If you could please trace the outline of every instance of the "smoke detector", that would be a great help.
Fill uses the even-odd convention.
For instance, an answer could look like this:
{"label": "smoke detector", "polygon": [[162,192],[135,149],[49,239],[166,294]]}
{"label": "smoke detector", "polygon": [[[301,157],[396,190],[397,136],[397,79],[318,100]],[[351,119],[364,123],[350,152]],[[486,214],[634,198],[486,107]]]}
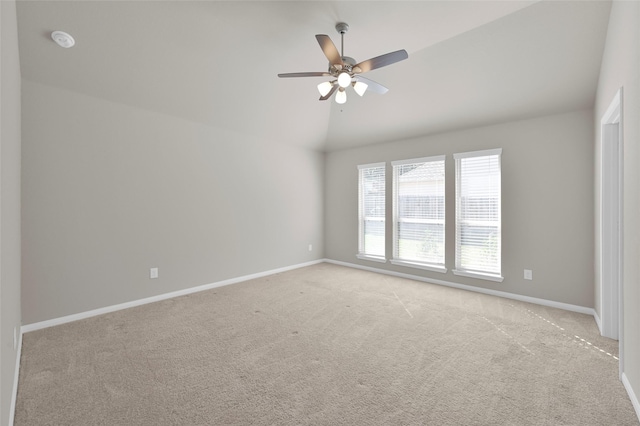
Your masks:
{"label": "smoke detector", "polygon": [[52,39],[60,46],[64,48],[69,48],[75,46],[75,41],[73,37],[69,34],[65,32],[61,31],[54,31],[51,35]]}

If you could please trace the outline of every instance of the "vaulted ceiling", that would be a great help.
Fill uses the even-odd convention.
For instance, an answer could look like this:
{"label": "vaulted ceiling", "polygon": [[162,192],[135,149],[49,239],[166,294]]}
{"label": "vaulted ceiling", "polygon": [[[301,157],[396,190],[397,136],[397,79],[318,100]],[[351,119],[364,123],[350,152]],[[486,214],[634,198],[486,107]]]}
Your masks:
{"label": "vaulted ceiling", "polygon": [[[593,106],[610,10],[609,1],[335,1],[331,2],[291,1],[45,1],[19,0],[18,21],[21,68],[24,79],[237,132],[321,150],[333,150],[583,108]],[[328,34],[340,49],[340,36],[335,29],[336,22],[347,22],[351,28],[344,38],[344,54],[360,61],[399,49],[406,49],[410,58],[364,75],[391,89],[383,96],[368,91],[361,99],[351,90],[344,106],[331,100],[319,102],[316,86],[323,78],[278,79],[277,73],[327,70],[327,63],[314,34]],[[59,48],[49,37],[53,30],[68,31],[77,41],[72,49]]]}

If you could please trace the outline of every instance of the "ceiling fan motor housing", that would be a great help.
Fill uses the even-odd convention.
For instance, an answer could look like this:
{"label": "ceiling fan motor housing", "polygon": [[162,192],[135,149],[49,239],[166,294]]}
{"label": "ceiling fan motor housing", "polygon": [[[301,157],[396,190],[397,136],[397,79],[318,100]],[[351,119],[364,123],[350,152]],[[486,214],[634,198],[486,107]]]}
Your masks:
{"label": "ceiling fan motor housing", "polygon": [[350,73],[355,70],[352,69],[357,63],[355,59],[351,57],[346,56],[342,56],[343,65],[337,64],[333,64],[329,63],[328,71],[333,75],[336,75],[342,71],[346,71]]}
{"label": "ceiling fan motor housing", "polygon": [[355,66],[357,62],[356,61],[354,58],[346,56],[342,56],[341,58],[345,65],[351,66],[351,67]]}

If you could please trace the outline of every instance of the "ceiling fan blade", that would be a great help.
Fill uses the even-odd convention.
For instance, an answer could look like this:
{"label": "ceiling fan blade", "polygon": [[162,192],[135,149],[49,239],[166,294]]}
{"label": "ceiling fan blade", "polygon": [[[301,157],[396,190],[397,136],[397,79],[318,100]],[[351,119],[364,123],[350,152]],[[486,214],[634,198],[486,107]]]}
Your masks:
{"label": "ceiling fan blade", "polygon": [[298,72],[296,73],[284,73],[278,74],[278,77],[282,78],[297,77],[315,77],[326,76],[330,76],[332,75],[326,72]]}
{"label": "ceiling fan blade", "polygon": [[328,60],[331,65],[339,64],[340,65],[344,65],[341,56],[336,47],[332,41],[329,36],[320,34],[315,36],[320,46]]}
{"label": "ceiling fan blade", "polygon": [[400,50],[393,52],[369,59],[359,63],[353,67],[353,72],[358,73],[363,73],[395,63],[408,58],[408,53],[404,50]]}
{"label": "ceiling fan blade", "polygon": [[381,94],[385,94],[389,89],[386,87],[374,81],[358,75],[353,78],[357,81],[361,81],[363,83],[367,84],[367,90],[369,90],[375,93]]}
{"label": "ceiling fan blade", "polygon": [[329,99],[337,89],[338,87],[338,85],[337,84],[333,84],[333,86],[329,92],[324,96],[322,96],[318,99],[322,101]]}

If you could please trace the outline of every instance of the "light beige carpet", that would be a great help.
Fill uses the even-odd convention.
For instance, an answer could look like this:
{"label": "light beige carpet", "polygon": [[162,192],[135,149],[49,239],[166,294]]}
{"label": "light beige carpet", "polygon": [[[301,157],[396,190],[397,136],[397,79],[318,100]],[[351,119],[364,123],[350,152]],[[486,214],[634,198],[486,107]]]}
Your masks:
{"label": "light beige carpet", "polygon": [[617,342],[600,337],[590,316],[327,264],[314,266],[24,334],[15,425],[481,425],[638,425],[638,420],[618,375]]}

